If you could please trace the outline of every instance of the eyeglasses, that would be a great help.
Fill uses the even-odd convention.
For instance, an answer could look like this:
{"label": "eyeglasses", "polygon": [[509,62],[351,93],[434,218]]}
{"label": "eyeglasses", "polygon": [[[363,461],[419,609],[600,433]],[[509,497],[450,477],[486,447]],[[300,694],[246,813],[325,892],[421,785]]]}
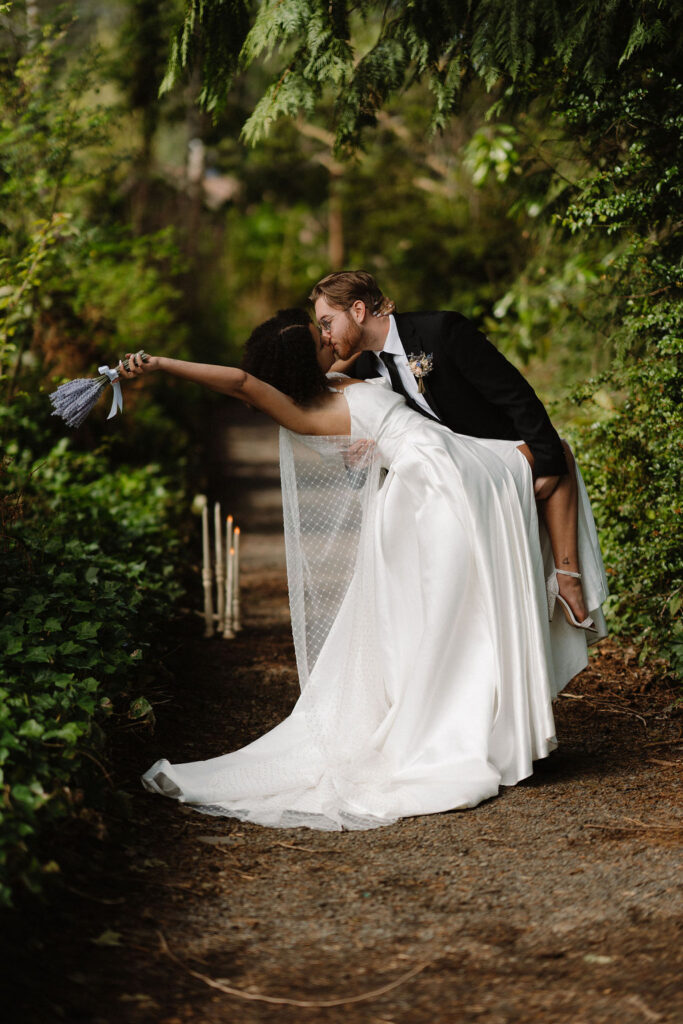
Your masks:
{"label": "eyeglasses", "polygon": [[320,318],[318,321],[321,331],[328,333],[330,332],[330,327],[333,319],[342,312],[347,312],[351,307],[351,305],[333,314]]}

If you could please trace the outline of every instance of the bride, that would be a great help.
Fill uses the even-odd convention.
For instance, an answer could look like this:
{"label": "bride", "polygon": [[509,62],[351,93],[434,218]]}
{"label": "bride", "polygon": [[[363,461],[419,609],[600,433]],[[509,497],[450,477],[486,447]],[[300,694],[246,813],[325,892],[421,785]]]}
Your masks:
{"label": "bride", "polygon": [[[586,633],[556,614],[549,623],[545,581],[552,571],[552,552],[537,516],[530,466],[514,442],[468,438],[416,413],[379,378],[365,382],[328,372],[335,357],[303,310],[286,310],[256,329],[247,345],[245,364],[254,371],[154,357],[130,371],[130,376],[160,370],[238,398],[270,415],[281,426],[281,465],[290,603],[301,694],[290,716],[243,749],[207,760],[178,765],[161,758],[141,778],[146,788],[211,814],[231,816],[273,827],[305,826],[322,829],[362,829],[391,824],[402,817],[472,807],[531,774],[533,760],[547,756],[556,745],[551,699],[587,662]],[[579,553],[585,598],[600,635],[605,633],[600,604],[608,594],[599,546],[585,488],[577,468],[579,495]]]}

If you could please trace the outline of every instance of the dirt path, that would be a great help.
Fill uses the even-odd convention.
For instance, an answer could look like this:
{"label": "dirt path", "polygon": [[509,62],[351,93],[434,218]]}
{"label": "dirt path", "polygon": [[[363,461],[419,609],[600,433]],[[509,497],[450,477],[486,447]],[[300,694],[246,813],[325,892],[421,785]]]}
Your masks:
{"label": "dirt path", "polygon": [[73,847],[64,869],[68,893],[43,920],[25,921],[11,978],[17,1007],[9,1021],[184,1024],[275,1021],[518,1024],[578,1024],[667,1022],[681,1019],[678,859],[683,822],[673,809],[682,735],[667,709],[675,696],[645,670],[628,664],[628,653],[607,645],[557,704],[558,748],[527,781],[471,811],[404,820],[392,828],[345,834],[271,830],[201,815],[141,791],[137,776],[161,754],[178,761],[208,758],[243,744],[278,722],[295,702],[297,687],[288,619],[274,430],[242,415],[213,454],[216,484],[243,524],[245,630],[236,642],[204,641],[191,623],[175,657],[176,686],[160,685],[155,736],[125,733],[118,742],[116,783],[131,792],[132,817],[102,822],[99,840],[74,828],[66,837]]}

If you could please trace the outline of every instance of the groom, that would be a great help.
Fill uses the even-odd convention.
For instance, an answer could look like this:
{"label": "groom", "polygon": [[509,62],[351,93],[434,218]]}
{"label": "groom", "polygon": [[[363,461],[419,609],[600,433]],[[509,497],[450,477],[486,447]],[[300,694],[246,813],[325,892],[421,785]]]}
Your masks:
{"label": "groom", "polygon": [[[363,271],[344,271],[328,275],[316,284],[310,295],[323,338],[337,356],[336,370],[353,366],[352,376],[363,379],[385,375],[394,390],[404,395],[409,405],[426,416],[438,419],[455,432],[477,437],[524,441],[533,472],[536,499],[548,499],[568,471],[563,445],[544,407],[524,377],[467,318],[456,312],[393,313],[394,303],[384,297],[372,275]],[[427,371],[418,385],[413,356],[427,356],[422,362]]]}

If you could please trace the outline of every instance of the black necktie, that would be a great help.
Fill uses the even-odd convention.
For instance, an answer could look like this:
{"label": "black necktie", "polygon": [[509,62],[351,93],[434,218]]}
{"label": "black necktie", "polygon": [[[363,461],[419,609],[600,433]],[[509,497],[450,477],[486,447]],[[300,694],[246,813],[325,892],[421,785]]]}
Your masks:
{"label": "black necktie", "polygon": [[415,404],[406,390],[401,378],[398,368],[395,363],[395,358],[393,354],[382,351],[378,354],[380,359],[387,368],[393,390],[403,395],[409,403]]}
{"label": "black necktie", "polygon": [[410,408],[429,418],[437,419],[426,411],[407,391],[403,383],[398,367],[396,366],[394,354],[383,351],[377,354],[386,367],[388,371],[392,388],[396,392],[404,396],[406,402]]}

